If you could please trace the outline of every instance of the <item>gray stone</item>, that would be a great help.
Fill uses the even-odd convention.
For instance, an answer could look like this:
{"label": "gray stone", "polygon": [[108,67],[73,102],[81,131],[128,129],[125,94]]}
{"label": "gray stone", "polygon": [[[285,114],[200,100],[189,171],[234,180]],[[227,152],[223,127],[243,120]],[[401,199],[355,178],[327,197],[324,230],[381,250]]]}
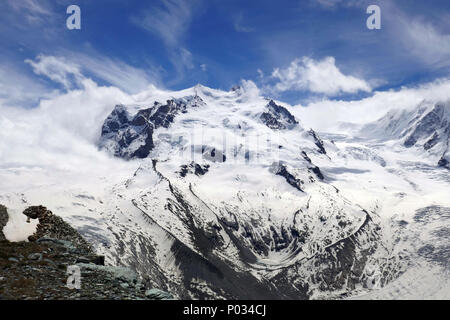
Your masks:
{"label": "gray stone", "polygon": [[43,259],[43,261],[48,263],[49,264],[53,266],[56,266],[55,262],[49,259]]}
{"label": "gray stone", "polygon": [[5,241],[6,239],[6,238],[3,233],[3,227],[6,226],[7,223],[9,218],[6,207],[0,205],[0,241]]}
{"label": "gray stone", "polygon": [[83,256],[81,256],[77,258],[76,263],[87,263],[85,264],[91,263],[91,260]]}
{"label": "gray stone", "polygon": [[64,247],[70,250],[74,250],[75,248],[72,242],[65,240],[56,239],[48,237],[43,237],[35,241],[38,243],[48,244],[52,244]]}
{"label": "gray stone", "polygon": [[127,283],[121,283],[120,286],[125,289],[129,288],[129,284]]}
{"label": "gray stone", "polygon": [[33,253],[29,255],[28,254],[28,259],[30,260],[41,261],[43,257],[44,256],[40,253]]}
{"label": "gray stone", "polygon": [[157,300],[173,300],[174,298],[171,294],[161,290],[157,289],[150,289],[146,291],[145,294],[148,297],[146,298]]}

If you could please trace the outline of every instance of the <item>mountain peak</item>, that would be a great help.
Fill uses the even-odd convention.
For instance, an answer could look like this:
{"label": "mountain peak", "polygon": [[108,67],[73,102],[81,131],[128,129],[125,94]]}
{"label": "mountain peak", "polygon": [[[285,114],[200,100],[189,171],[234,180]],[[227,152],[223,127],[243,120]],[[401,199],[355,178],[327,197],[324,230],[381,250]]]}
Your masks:
{"label": "mountain peak", "polygon": [[426,152],[429,155],[436,159],[440,166],[447,166],[446,159],[449,159],[450,119],[450,101],[442,102],[433,102],[424,100],[414,108],[410,110],[396,109],[390,111],[384,116],[375,122],[364,126],[361,131],[364,135],[381,140],[391,139],[399,141],[404,147],[409,148],[413,147]]}

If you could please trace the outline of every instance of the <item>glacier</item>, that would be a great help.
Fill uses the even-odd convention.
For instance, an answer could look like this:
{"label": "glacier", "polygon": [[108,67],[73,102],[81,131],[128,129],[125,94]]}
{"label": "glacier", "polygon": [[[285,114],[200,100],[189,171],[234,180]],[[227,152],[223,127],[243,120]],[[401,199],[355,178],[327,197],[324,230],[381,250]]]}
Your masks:
{"label": "glacier", "polygon": [[450,177],[448,144],[450,103],[427,101],[410,110],[393,110],[378,120],[344,133],[321,132],[305,127],[293,106],[248,92],[239,86],[227,92],[198,85],[181,91],[151,90],[134,101],[105,107],[101,117],[96,117],[97,137],[90,146],[92,168],[68,160],[62,167],[42,167],[10,164],[1,166],[0,202],[16,215],[31,204],[43,204],[74,226],[110,264],[130,267],[154,285],[183,299],[334,299],[449,298]]}

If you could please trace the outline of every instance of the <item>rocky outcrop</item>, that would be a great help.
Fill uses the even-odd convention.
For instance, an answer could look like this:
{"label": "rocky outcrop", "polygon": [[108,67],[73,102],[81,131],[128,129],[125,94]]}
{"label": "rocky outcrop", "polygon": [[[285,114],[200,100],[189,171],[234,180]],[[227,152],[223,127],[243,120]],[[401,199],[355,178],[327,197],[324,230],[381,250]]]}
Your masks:
{"label": "rocky outcrop", "polygon": [[[146,287],[145,283],[139,280],[133,272],[129,269],[96,265],[92,263],[86,264],[77,262],[79,249],[71,242],[48,238],[44,241],[28,242],[0,242],[0,299],[17,300],[39,300],[48,299],[52,300],[119,299],[146,299],[145,291]],[[70,279],[70,270],[80,270],[80,285],[79,289],[67,285],[74,284]]]}
{"label": "rocky outcrop", "polygon": [[0,205],[0,241],[5,241],[6,239],[6,238],[3,233],[3,229],[6,225],[9,219],[6,207]]}
{"label": "rocky outcrop", "polygon": [[315,144],[318,148],[318,151],[323,154],[326,154],[326,150],[324,146],[324,142],[323,141],[313,129],[310,129],[308,133],[313,139]]}
{"label": "rocky outcrop", "polygon": [[[281,271],[272,280],[274,284],[283,286],[287,296],[293,296],[296,294],[301,297],[308,296],[314,290],[319,298],[321,292],[325,293],[340,290],[345,294],[352,291],[358,286],[366,287],[366,283],[370,280],[370,276],[366,275],[366,269],[368,261],[376,250],[380,236],[380,227],[374,223],[368,213],[366,213],[366,219],[357,231],[345,238],[324,248],[319,254],[299,261],[294,265]],[[315,270],[312,274],[308,275],[304,273],[305,269]]]}
{"label": "rocky outcrop", "polygon": [[73,228],[61,218],[55,215],[44,206],[32,206],[24,210],[23,214],[27,216],[30,219],[38,219],[39,221],[36,231],[33,235],[29,236],[28,240],[31,242],[44,238],[51,238],[61,240],[69,241],[75,244],[76,247],[82,249],[83,252],[88,253],[93,253],[93,250],[89,243]]}
{"label": "rocky outcrop", "polygon": [[282,164],[276,170],[275,174],[283,177],[286,181],[289,184],[293,187],[302,192],[304,192],[301,186],[305,183],[303,181],[297,178],[291,173],[288,170],[286,166]]}
{"label": "rocky outcrop", "polygon": [[443,167],[449,169],[450,169],[450,164],[449,160],[447,160],[444,156],[439,160],[438,165],[438,166]]}
{"label": "rocky outcrop", "polygon": [[314,173],[320,180],[324,180],[324,177],[319,167],[313,164],[312,161],[304,150],[303,152],[302,150],[301,154],[304,160],[305,159],[309,164],[309,165],[308,169]]}
{"label": "rocky outcrop", "polygon": [[431,111],[422,111],[423,116],[416,122],[414,127],[410,129],[410,131],[404,143],[405,147],[410,147],[414,145],[425,137],[429,137],[423,147],[427,150],[431,148],[436,145],[439,140],[439,132],[443,129],[448,132],[450,127],[450,124],[447,119],[448,107],[442,104],[436,104]]}
{"label": "rocky outcrop", "polygon": [[205,165],[201,165],[197,163],[193,162],[189,165],[181,165],[179,173],[181,177],[186,177],[187,173],[194,174],[197,176],[201,176],[205,175],[208,171],[210,167],[211,166],[207,164]]}
{"label": "rocky outcrop", "polygon": [[[35,234],[30,237],[30,242],[18,242],[0,241],[0,299],[17,300],[40,300],[44,299],[61,300],[111,299],[115,300],[134,299],[171,299],[172,297],[169,293],[150,288],[148,280],[139,277],[133,270],[123,267],[105,266],[104,256],[97,256],[91,247],[76,230],[43,206],[34,206],[26,209],[24,213],[30,219],[39,219],[39,223]],[[74,281],[69,277],[72,273],[71,269],[79,273],[80,278],[79,287],[74,285]],[[6,208],[0,205],[0,225],[3,225]]]}
{"label": "rocky outcrop", "polygon": [[423,149],[426,153],[434,156],[438,155],[438,166],[448,168],[450,135],[450,101],[443,103],[433,103],[425,101],[412,110],[392,110],[375,122],[364,126],[361,133],[372,138],[382,139],[391,138],[401,139],[402,145],[407,148],[416,147],[418,150]]}
{"label": "rocky outcrop", "polygon": [[116,156],[127,159],[142,158],[147,158],[154,147],[154,139],[153,134],[155,130],[161,127],[168,128],[173,123],[176,116],[181,113],[186,113],[189,108],[198,107],[204,104],[203,100],[198,96],[194,96],[177,100],[175,99],[167,100],[165,104],[155,102],[153,106],[149,108],[139,110],[136,115],[131,115],[125,106],[121,105],[117,105],[105,121],[102,128],[100,146],[101,149],[105,149]]}
{"label": "rocky outcrop", "polygon": [[281,106],[276,104],[272,99],[266,107],[267,111],[263,112],[260,117],[261,121],[268,127],[274,130],[291,129],[299,123],[292,114],[285,108]]}

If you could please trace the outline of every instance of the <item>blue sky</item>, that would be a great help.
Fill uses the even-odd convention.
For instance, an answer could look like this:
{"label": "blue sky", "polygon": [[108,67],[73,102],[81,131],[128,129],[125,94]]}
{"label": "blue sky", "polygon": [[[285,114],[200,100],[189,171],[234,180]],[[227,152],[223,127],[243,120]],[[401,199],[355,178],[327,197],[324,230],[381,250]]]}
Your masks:
{"label": "blue sky", "polygon": [[[227,90],[244,79],[253,81],[266,94],[294,104],[321,98],[350,100],[370,96],[375,92],[420,84],[450,76],[450,0],[419,1],[415,0],[378,1],[374,0],[304,0],[290,1],[256,0],[156,0],[152,1],[86,0],[3,0],[0,4],[0,103],[12,105],[30,105],[58,90],[69,90],[80,86],[79,78],[88,77],[100,84],[116,86],[128,93],[138,93],[150,84],[169,89],[181,89],[200,83],[210,87]],[[366,9],[372,3],[381,7],[381,30],[368,30],[366,26]],[[67,18],[66,7],[76,3],[81,9],[81,30],[68,30],[65,23]]]}

